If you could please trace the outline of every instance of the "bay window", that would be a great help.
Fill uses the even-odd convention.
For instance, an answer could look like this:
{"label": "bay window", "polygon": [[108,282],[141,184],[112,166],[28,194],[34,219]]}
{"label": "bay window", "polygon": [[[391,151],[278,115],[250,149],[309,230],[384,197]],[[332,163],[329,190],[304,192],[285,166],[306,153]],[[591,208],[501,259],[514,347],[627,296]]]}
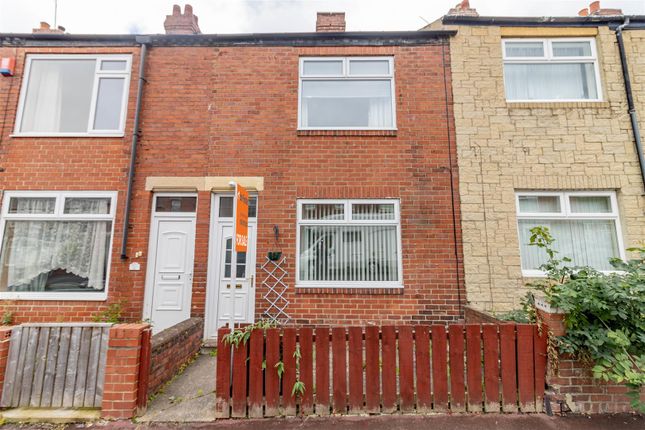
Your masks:
{"label": "bay window", "polygon": [[131,56],[127,55],[28,55],[16,124],[15,135],[43,136],[123,135],[130,73]]}
{"label": "bay window", "polygon": [[307,57],[300,60],[300,76],[299,129],[307,129],[390,130],[395,128],[394,84],[393,57]]}
{"label": "bay window", "polygon": [[104,299],[107,287],[115,208],[116,193],[105,192],[17,192],[7,191],[4,197],[0,227],[0,298],[59,299],[81,300],[90,299]]}
{"label": "bay window", "polygon": [[401,287],[400,221],[398,200],[303,200],[298,202],[298,232],[297,287]]}
{"label": "bay window", "polygon": [[548,261],[545,250],[530,245],[530,229],[537,226],[544,226],[549,228],[551,235],[555,238],[554,249],[558,251],[558,258],[567,257],[572,260],[570,266],[589,266],[601,271],[609,271],[614,270],[608,260],[613,257],[624,258],[624,255],[615,192],[519,192],[516,196],[518,226],[522,269],[524,276],[543,276],[540,266]]}
{"label": "bay window", "polygon": [[596,101],[601,99],[599,71],[595,42],[592,38],[569,38],[565,39],[503,39],[504,78],[507,101]]}

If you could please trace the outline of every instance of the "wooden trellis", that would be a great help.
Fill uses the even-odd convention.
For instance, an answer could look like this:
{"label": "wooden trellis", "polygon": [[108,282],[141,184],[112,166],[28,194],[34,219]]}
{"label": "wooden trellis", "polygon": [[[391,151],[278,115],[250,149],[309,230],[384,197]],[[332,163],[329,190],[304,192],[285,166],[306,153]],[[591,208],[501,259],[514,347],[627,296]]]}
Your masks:
{"label": "wooden trellis", "polygon": [[263,313],[264,317],[277,324],[286,324],[292,319],[287,312],[289,302],[285,296],[288,287],[284,280],[289,273],[283,268],[286,262],[286,257],[283,258],[277,262],[267,258],[261,268],[265,275],[265,279],[262,281],[262,285],[267,291],[262,298],[269,304]]}

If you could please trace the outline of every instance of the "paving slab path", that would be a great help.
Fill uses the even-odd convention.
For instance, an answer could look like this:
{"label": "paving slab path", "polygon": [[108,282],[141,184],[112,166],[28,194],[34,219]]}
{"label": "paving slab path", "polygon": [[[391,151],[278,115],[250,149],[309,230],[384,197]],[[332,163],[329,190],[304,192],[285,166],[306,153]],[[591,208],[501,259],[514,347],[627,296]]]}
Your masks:
{"label": "paving slab path", "polygon": [[183,373],[177,376],[150,402],[146,414],[136,419],[139,422],[206,422],[215,420],[215,378],[216,358],[208,353],[201,353],[196,360],[185,369]]}

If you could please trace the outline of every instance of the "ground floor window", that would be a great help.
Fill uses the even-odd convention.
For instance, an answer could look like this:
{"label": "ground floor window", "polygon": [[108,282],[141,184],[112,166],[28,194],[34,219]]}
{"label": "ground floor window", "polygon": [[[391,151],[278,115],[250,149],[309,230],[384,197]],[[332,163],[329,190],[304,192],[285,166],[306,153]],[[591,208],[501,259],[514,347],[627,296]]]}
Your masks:
{"label": "ground floor window", "polygon": [[399,200],[300,200],[298,204],[298,286],[360,287],[365,286],[401,286],[400,226]]}
{"label": "ground floor window", "polygon": [[525,276],[534,276],[543,274],[539,267],[548,260],[545,251],[529,244],[531,235],[530,229],[536,226],[547,226],[556,241],[554,245],[559,257],[567,257],[572,260],[571,265],[578,266],[589,266],[602,271],[613,270],[608,260],[613,257],[623,257],[623,250],[615,192],[518,192],[516,196],[518,224],[522,271]]}
{"label": "ground floor window", "polygon": [[22,293],[33,294],[36,299],[38,294],[55,295],[60,298],[68,294],[70,299],[83,298],[80,294],[104,292],[107,287],[116,197],[116,192],[6,192],[3,201],[0,229],[1,238],[0,261],[0,294]]}

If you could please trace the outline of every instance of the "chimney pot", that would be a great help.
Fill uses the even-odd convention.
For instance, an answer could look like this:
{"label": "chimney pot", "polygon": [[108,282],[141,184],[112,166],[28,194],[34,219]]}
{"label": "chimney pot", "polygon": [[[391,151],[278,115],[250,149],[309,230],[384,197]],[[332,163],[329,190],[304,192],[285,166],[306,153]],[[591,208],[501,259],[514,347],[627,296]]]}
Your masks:
{"label": "chimney pot", "polygon": [[475,17],[479,16],[479,15],[475,8],[471,8],[468,0],[463,0],[454,7],[448,11],[448,15],[457,16],[471,16]]}
{"label": "chimney pot", "polygon": [[317,15],[316,28],[316,32],[346,32],[345,12],[318,12]]}
{"label": "chimney pot", "polygon": [[187,3],[184,8],[184,13],[181,15],[180,5],[173,5],[173,10],[172,15],[167,15],[163,25],[167,34],[201,34],[198,24],[198,17],[193,14],[193,7]]}
{"label": "chimney pot", "polygon": [[590,3],[589,8],[589,13],[592,14],[596,13],[600,8],[600,1],[594,1]]}
{"label": "chimney pot", "polygon": [[579,12],[579,16],[612,16],[623,15],[622,9],[617,9],[601,8],[600,1],[595,1],[590,4],[588,9],[584,9]]}
{"label": "chimney pot", "polygon": [[57,29],[51,28],[51,27],[49,23],[42,21],[41,20],[39,28],[36,28],[32,29],[32,33],[36,34],[41,33],[49,33],[62,34],[65,32],[65,28],[59,25]]}

